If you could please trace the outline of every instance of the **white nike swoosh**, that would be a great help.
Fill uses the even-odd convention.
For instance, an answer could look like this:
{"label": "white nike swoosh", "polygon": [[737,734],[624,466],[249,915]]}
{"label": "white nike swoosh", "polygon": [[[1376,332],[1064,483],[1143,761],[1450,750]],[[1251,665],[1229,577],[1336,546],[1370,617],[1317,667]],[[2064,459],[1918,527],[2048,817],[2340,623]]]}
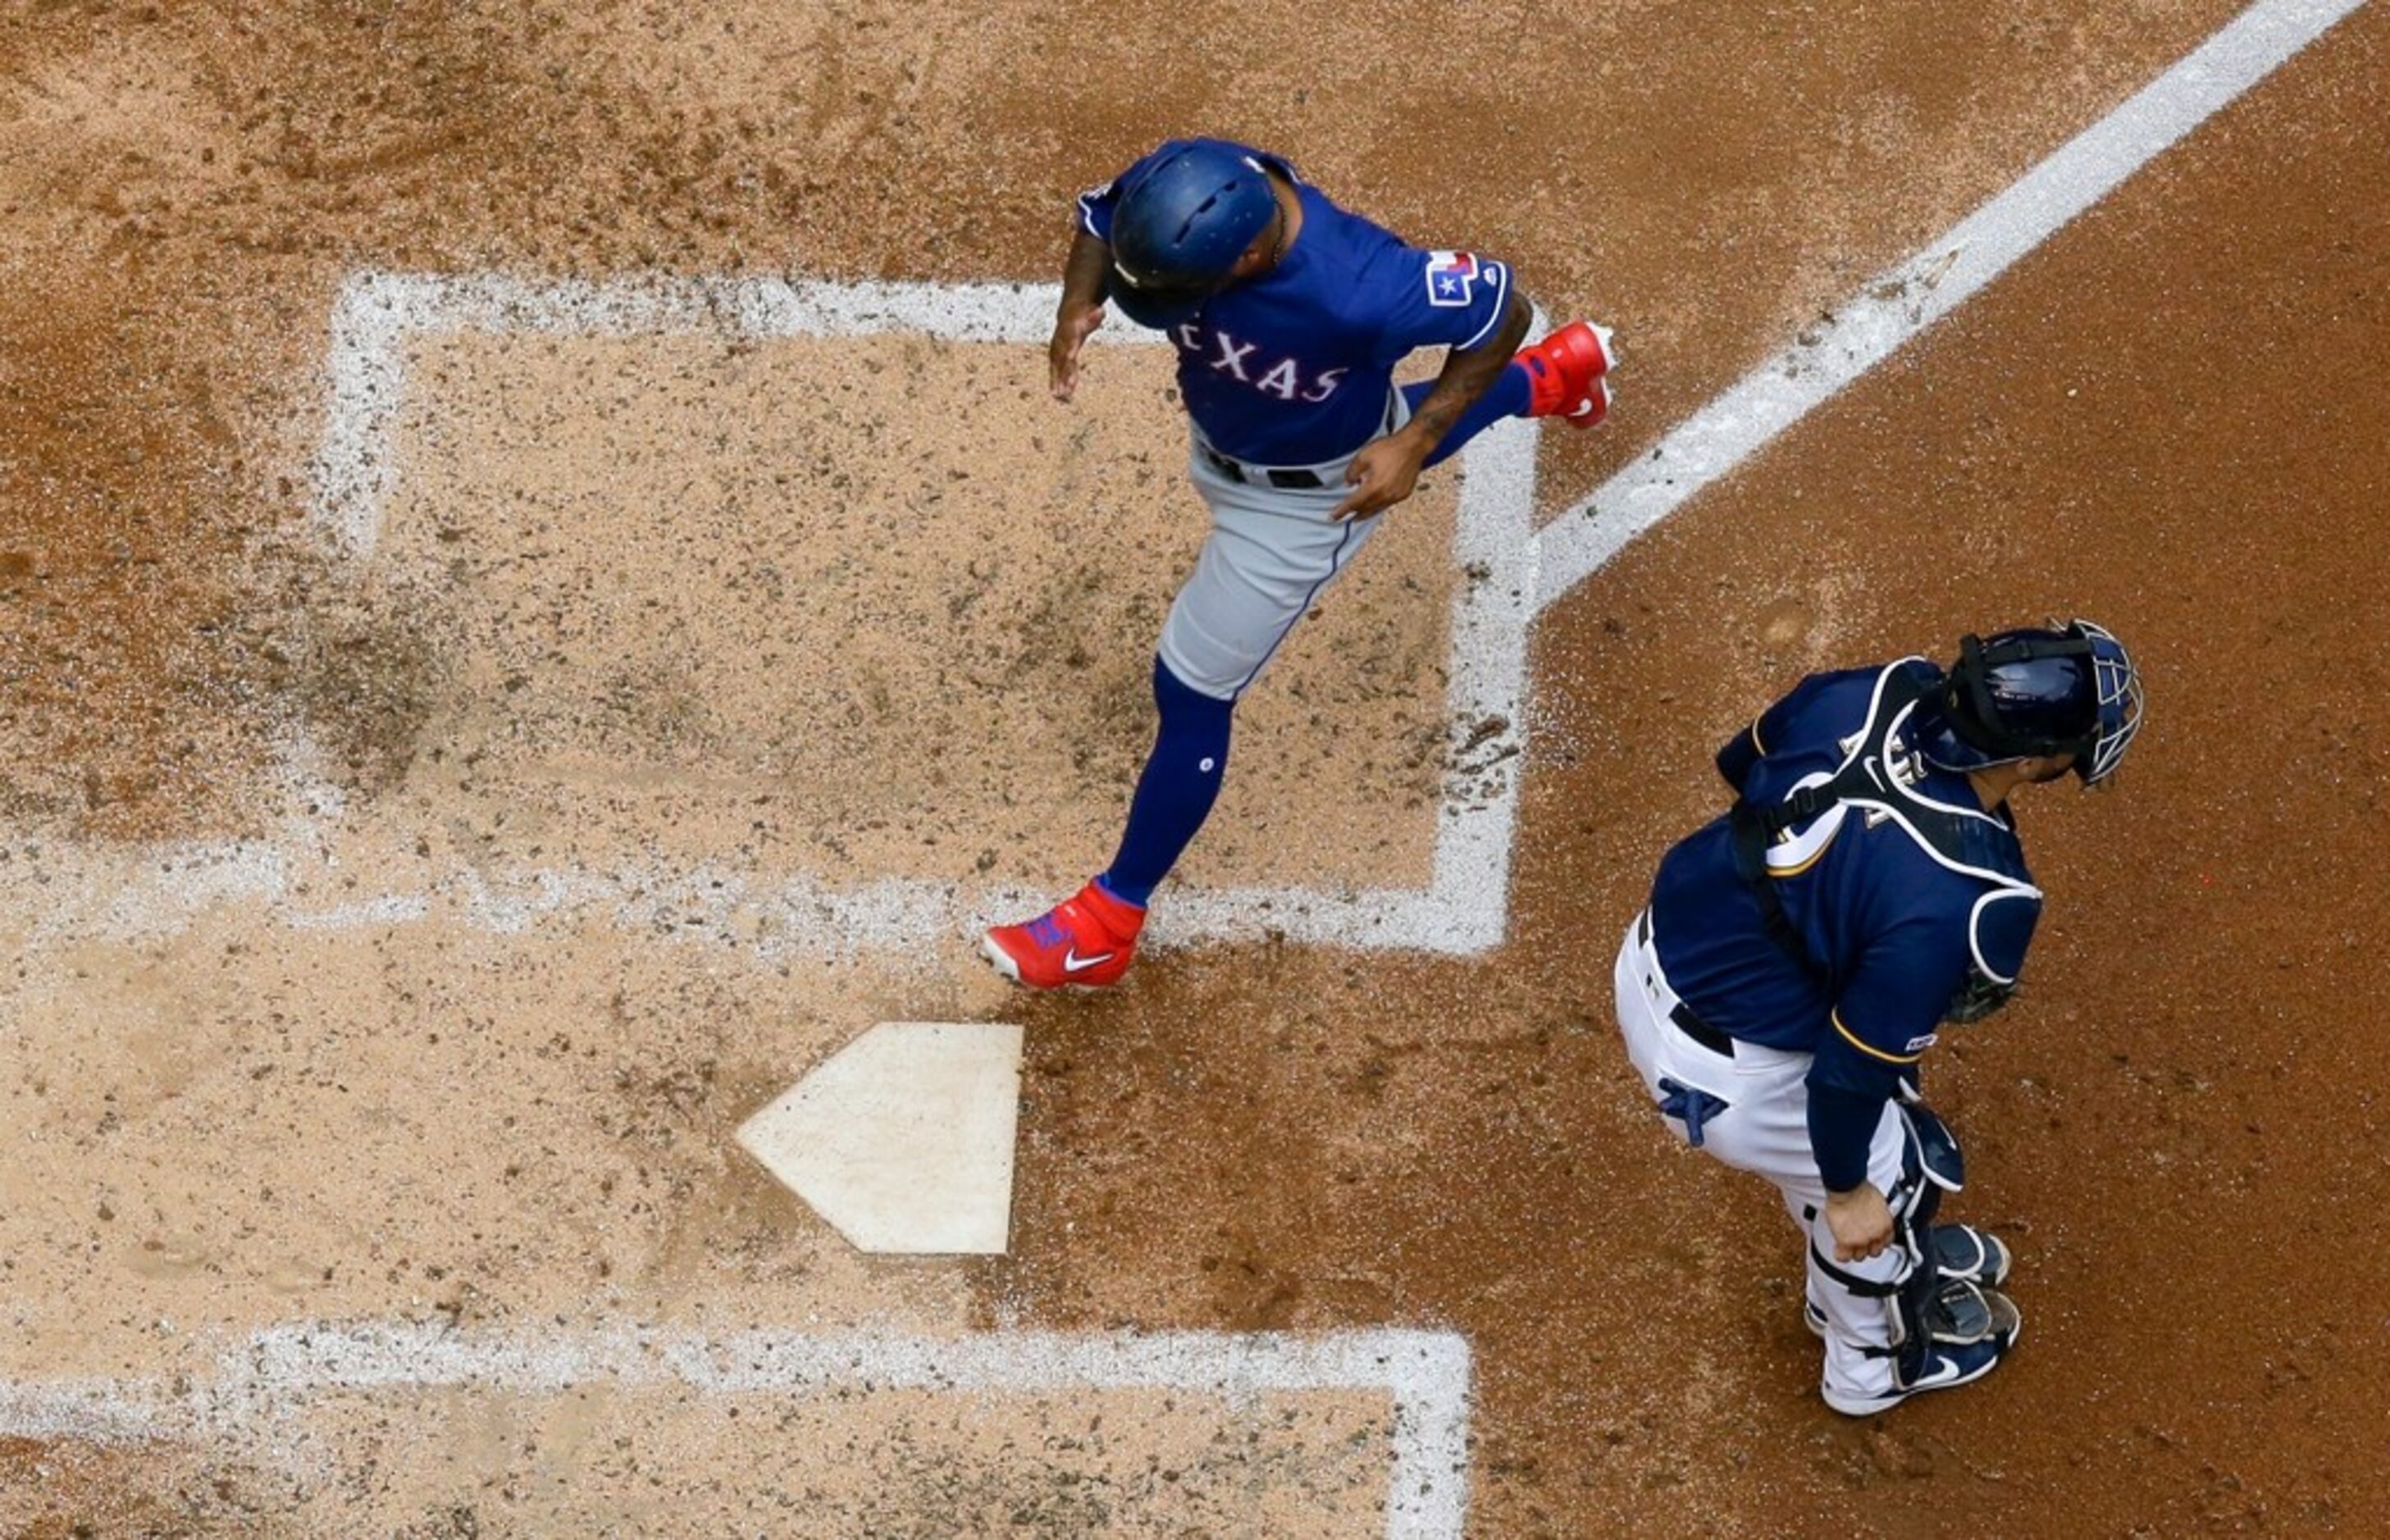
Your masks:
{"label": "white nike swoosh", "polygon": [[1108,953],[1090,957],[1080,957],[1073,947],[1066,952],[1063,966],[1066,972],[1077,972],[1112,959],[1114,954]]}

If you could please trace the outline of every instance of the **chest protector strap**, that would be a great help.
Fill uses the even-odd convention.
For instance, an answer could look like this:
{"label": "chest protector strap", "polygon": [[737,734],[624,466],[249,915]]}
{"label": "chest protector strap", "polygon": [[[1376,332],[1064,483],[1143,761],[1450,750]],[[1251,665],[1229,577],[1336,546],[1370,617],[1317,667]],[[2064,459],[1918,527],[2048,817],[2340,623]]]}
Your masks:
{"label": "chest protector strap", "polygon": [[1763,806],[1739,797],[1728,813],[1736,868],[1756,899],[1763,930],[1772,943],[1823,987],[1832,986],[1828,969],[1814,958],[1785,910],[1767,862],[1767,853],[1791,831],[1842,805],[1889,818],[1940,865],[1998,888],[2035,892],[1985,836],[1991,829],[2007,828],[1980,814],[1934,802],[1908,789],[1917,773],[1905,744],[1895,756],[1892,746],[1920,703],[1934,695],[1938,678],[1910,665],[1910,660],[1886,666],[1877,680],[1868,719],[1854,737],[1844,740],[1847,755],[1832,776],[1798,787],[1780,802]]}

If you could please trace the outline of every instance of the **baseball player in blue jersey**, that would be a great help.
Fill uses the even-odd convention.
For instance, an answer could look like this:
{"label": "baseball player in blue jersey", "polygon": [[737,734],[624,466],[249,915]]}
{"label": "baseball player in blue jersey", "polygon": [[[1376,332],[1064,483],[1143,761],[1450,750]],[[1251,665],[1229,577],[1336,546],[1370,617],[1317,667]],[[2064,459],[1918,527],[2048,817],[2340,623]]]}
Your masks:
{"label": "baseball player in blue jersey", "polygon": [[[1068,402],[1080,376],[1082,345],[1111,304],[1176,344],[1179,390],[1191,422],[1190,475],[1211,511],[1213,529],[1162,630],[1153,680],[1161,724],[1111,864],[1071,898],[1036,918],[987,930],[982,950],[1005,975],[1032,987],[1110,985],[1131,963],[1150,897],[1210,814],[1227,765],[1233,708],[1299,617],[1367,542],[1379,514],[1411,494],[1418,474],[1505,416],[1555,416],[1589,429],[1607,413],[1612,356],[1602,330],[1577,321],[1514,356],[1531,318],[1506,263],[1470,252],[1422,250],[1336,205],[1278,157],[1225,140],[1167,141],[1082,198],[1049,354],[1051,391]],[[1415,349],[1449,349],[1435,380],[1396,390],[1391,371]]]}
{"label": "baseball player in blue jersey", "polygon": [[2124,646],[2097,624],[1967,636],[1949,671],[1922,659],[1808,677],[1718,752],[1717,767],[1737,796],[1730,811],[1676,845],[1662,860],[1648,909],[1630,925],[1613,975],[1626,1051],[1668,1126],[1715,1158],[1773,1181],[1807,1243],[1806,1321],[1825,1341],[1821,1395],[1837,1411],[1859,1417],[1987,1374],[2018,1339],[2019,1313],[1999,1289],[2011,1264],[2008,1246],[1972,1226],[1934,1223],[1941,1197],[1964,1179],[1958,1144],[1920,1097],[1919,1063],[1944,1023],[1980,1020],[2013,992],[2043,902],[2025,865],[2008,802],[2016,788],[2074,773],[2090,786],[2111,776],[2141,724],[2142,687]]}

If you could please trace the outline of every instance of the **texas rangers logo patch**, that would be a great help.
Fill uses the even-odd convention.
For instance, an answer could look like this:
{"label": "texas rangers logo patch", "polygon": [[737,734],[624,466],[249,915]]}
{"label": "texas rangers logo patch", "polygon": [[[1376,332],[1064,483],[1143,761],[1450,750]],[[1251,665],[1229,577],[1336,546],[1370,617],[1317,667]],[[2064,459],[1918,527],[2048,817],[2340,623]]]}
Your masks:
{"label": "texas rangers logo patch", "polygon": [[1466,251],[1435,251],[1430,253],[1425,274],[1429,303],[1440,307],[1465,307],[1472,302],[1474,283],[1480,276],[1480,265],[1473,254]]}

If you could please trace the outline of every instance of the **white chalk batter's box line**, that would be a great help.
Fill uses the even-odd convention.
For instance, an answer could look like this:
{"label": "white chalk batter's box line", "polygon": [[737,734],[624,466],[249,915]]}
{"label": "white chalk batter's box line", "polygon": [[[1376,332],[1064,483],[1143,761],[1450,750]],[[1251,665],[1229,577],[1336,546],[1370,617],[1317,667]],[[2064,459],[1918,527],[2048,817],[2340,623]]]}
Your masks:
{"label": "white chalk batter's box line", "polygon": [[[494,276],[456,276],[365,273],[346,283],[332,315],[328,417],[313,476],[315,525],[337,551],[369,560],[379,539],[386,501],[404,472],[393,430],[406,399],[406,344],[421,336],[535,334],[606,338],[696,335],[763,340],[910,332],[962,342],[1044,344],[1060,295],[1053,286],[793,283],[771,277],[645,278],[601,283],[528,283]],[[1503,935],[1519,770],[1523,758],[1525,646],[1534,587],[1532,511],[1536,433],[1530,425],[1506,424],[1464,450],[1453,558],[1456,579],[1446,707],[1452,754],[1426,889],[1177,891],[1157,912],[1156,938],[1175,942],[1276,932],[1295,941],[1471,953],[1497,943]],[[714,914],[769,912],[777,945],[820,952],[922,943],[1047,903],[1052,894],[968,890],[957,882],[886,879],[842,891],[806,881],[764,886],[739,872],[604,874],[579,868],[472,877],[503,895],[467,894],[469,907],[504,929],[555,906],[612,905],[628,923],[645,923],[648,895],[667,887],[699,894]],[[1160,334],[1126,327],[1096,334],[1098,342],[1163,344]],[[379,914],[405,913],[407,895],[385,895]]]}
{"label": "white chalk batter's box line", "polygon": [[720,1338],[627,1329],[499,1336],[417,1324],[290,1324],[266,1328],[223,1354],[211,1382],[102,1379],[53,1381],[0,1380],[0,1436],[130,1442],[155,1440],[235,1441],[241,1434],[289,1429],[318,1396],[462,1389],[524,1394],[552,1393],[591,1384],[686,1386],[702,1394],[815,1396],[838,1392],[906,1391],[1022,1396],[1157,1389],[1219,1397],[1237,1407],[1261,1395],[1321,1392],[1386,1392],[1394,1406],[1384,1534],[1405,1540],[1461,1535],[1466,1513],[1472,1367],[1468,1342],[1455,1332],[1390,1328],[1312,1336],[1200,1332],[1094,1335],[1000,1333],[946,1339],[874,1334],[803,1335],[756,1331]]}

